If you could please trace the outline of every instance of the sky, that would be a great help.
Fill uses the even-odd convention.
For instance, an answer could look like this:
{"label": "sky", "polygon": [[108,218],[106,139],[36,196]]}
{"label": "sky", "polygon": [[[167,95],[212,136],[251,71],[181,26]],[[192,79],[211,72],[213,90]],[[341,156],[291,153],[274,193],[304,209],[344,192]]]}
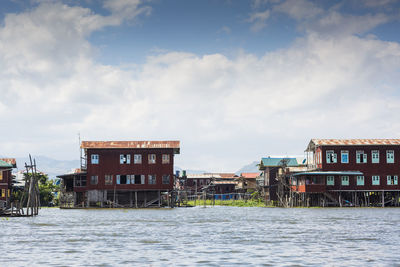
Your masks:
{"label": "sky", "polygon": [[79,159],[79,133],[82,140],[181,140],[181,154],[175,157],[175,165],[185,169],[196,169],[220,172],[233,172],[245,165],[269,155],[302,155],[311,138],[400,138],[400,1],[345,0],[341,1],[273,0],[238,1],[218,0],[190,1],[184,0],[89,0],[73,1],[3,0],[0,6],[0,122],[1,128],[0,155],[20,158],[29,154],[46,156],[61,160]]}

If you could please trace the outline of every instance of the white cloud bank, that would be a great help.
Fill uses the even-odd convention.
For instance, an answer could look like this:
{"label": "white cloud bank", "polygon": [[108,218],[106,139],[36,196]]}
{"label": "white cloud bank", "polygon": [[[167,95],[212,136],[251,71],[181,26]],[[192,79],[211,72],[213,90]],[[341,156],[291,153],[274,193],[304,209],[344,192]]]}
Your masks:
{"label": "white cloud bank", "polygon": [[[0,31],[0,123],[3,127],[0,143],[0,154],[8,156],[22,156],[28,153],[43,154],[58,158],[78,158],[77,132],[81,132],[84,139],[91,140],[181,139],[183,153],[177,157],[177,164],[182,167],[204,169],[215,171],[232,171],[266,154],[301,154],[311,137],[326,138],[380,138],[399,137],[400,125],[398,118],[400,111],[400,44],[355,36],[353,31],[330,36],[312,30],[288,48],[267,53],[262,58],[243,53],[234,58],[228,58],[222,54],[200,55],[178,52],[160,54],[149,57],[146,63],[133,70],[124,70],[116,66],[106,66],[95,61],[92,46],[86,38],[94,31],[110,25],[117,25],[140,14],[149,14],[150,9],[135,1],[119,1],[114,6],[104,5],[113,12],[110,16],[101,16],[88,9],[53,3],[40,4],[34,9],[24,13],[7,15]],[[128,3],[134,10],[124,14],[123,5]]]}

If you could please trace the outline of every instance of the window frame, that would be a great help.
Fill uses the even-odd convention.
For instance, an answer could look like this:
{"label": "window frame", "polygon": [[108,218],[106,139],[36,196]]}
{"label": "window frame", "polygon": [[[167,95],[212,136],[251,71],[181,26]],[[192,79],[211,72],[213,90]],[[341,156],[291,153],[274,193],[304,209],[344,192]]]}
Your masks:
{"label": "window frame", "polygon": [[134,164],[142,164],[142,154],[134,154]]}
{"label": "window frame", "polygon": [[380,184],[380,176],[378,175],[373,175],[371,179],[372,183],[370,184],[375,185],[379,186]]}
{"label": "window frame", "polygon": [[[393,164],[394,162],[394,150],[386,150],[386,163]],[[391,155],[393,156],[389,157],[390,153]]]}
{"label": "window frame", "polygon": [[105,185],[112,185],[113,183],[113,175],[108,175],[108,174],[104,176],[104,181]]}
{"label": "window frame", "polygon": [[155,185],[157,184],[156,175],[154,174],[149,174],[148,177],[148,184],[151,185]]}
{"label": "window frame", "polygon": [[[345,176],[341,176],[341,185],[344,186],[349,186],[350,184],[350,179],[348,175],[343,175]],[[343,179],[346,177],[347,177],[347,179]],[[346,183],[347,180],[347,185]]]}
{"label": "window frame", "polygon": [[170,175],[163,175],[162,178],[162,184],[167,185],[171,184],[170,183]]}
{"label": "window frame", "polygon": [[170,154],[162,154],[162,164],[169,164],[170,162]]}
{"label": "window frame", "polygon": [[[326,163],[328,164],[332,164],[337,163],[337,152],[336,154],[334,150],[327,150],[326,153]],[[329,158],[329,162],[328,160]]]}
{"label": "window frame", "polygon": [[365,177],[362,175],[358,176],[356,178],[356,185],[359,186],[365,186]]}
{"label": "window frame", "polygon": [[91,164],[99,164],[99,154],[91,154]]}
{"label": "window frame", "polygon": [[98,175],[92,175],[90,179],[90,185],[98,185]]}
{"label": "window frame", "polygon": [[[356,153],[356,163],[359,164],[366,164],[368,162],[367,159],[367,154],[363,151],[365,150],[357,150]],[[361,156],[362,154],[363,162],[361,162],[361,161]]]}
{"label": "window frame", "polygon": [[327,176],[326,181],[326,185],[329,186],[334,186],[335,184],[335,176]]}
{"label": "window frame", "polygon": [[398,176],[396,175],[387,175],[387,185],[398,185]]}
{"label": "window frame", "polygon": [[156,164],[156,154],[148,154],[148,164]]}
{"label": "window frame", "polygon": [[371,153],[371,163],[376,164],[378,164],[380,160],[380,157],[379,150],[372,150]]}
{"label": "window frame", "polygon": [[[347,150],[342,150],[341,153],[341,163],[346,164],[350,163],[349,162],[349,151]],[[343,156],[346,155],[347,155],[347,162],[343,161]]]}

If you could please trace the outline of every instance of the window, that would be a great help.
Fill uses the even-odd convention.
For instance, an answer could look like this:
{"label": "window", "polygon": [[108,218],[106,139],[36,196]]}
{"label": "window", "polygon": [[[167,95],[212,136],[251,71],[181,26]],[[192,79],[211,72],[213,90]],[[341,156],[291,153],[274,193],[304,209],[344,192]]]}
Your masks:
{"label": "window", "polygon": [[332,185],[333,187],[334,183],[334,176],[327,176],[327,185]]}
{"label": "window", "polygon": [[359,163],[367,163],[367,154],[364,153],[364,151],[356,151],[356,162]]}
{"label": "window", "polygon": [[357,186],[364,186],[364,176],[357,176]]}
{"label": "window", "polygon": [[398,176],[392,176],[388,175],[387,178],[387,185],[398,185]]}
{"label": "window", "polygon": [[0,171],[0,180],[4,179],[3,178],[3,171]]}
{"label": "window", "polygon": [[394,163],[394,151],[392,150],[387,150],[386,153],[387,159],[387,163]]}
{"label": "window", "polygon": [[92,185],[97,185],[98,183],[98,176],[91,176],[90,183]]}
{"label": "window", "polygon": [[2,189],[1,193],[1,197],[3,197],[4,199],[6,192],[6,190],[4,189]]}
{"label": "window", "polygon": [[145,175],[131,175],[131,184],[144,184],[145,182]]}
{"label": "window", "polygon": [[162,183],[165,184],[170,184],[170,176],[168,175],[163,175],[162,178]]}
{"label": "window", "polygon": [[156,155],[154,154],[149,154],[148,157],[148,163],[151,164],[155,164],[156,162]]}
{"label": "window", "polygon": [[372,160],[372,163],[379,163],[379,152],[378,150],[374,150],[370,153],[372,153],[372,158],[371,156]]}
{"label": "window", "polygon": [[131,175],[116,175],[116,184],[130,184],[131,180]]}
{"label": "window", "polygon": [[148,175],[148,184],[156,184],[156,175]]}
{"label": "window", "polygon": [[380,183],[380,176],[372,176],[372,185],[379,185]]}
{"label": "window", "polygon": [[349,163],[349,152],[347,151],[341,151],[341,163]]}
{"label": "window", "polygon": [[342,181],[341,182],[342,186],[348,186],[349,184],[349,176],[342,176],[341,179]]}
{"label": "window", "polygon": [[92,154],[91,157],[91,164],[99,164],[99,155],[97,154]]}
{"label": "window", "polygon": [[162,162],[163,164],[167,164],[170,163],[170,155],[168,154],[163,154],[162,157]]}
{"label": "window", "polygon": [[326,151],[326,162],[329,163],[337,163],[337,154],[333,152],[335,151],[331,150],[328,150],[330,151]]}
{"label": "window", "polygon": [[85,187],[86,185],[86,176],[79,176],[75,178],[75,186],[78,187]]}
{"label": "window", "polygon": [[130,164],[130,158],[131,160],[130,155],[130,154],[120,154],[120,164]]}
{"label": "window", "polygon": [[112,185],[113,183],[113,176],[111,175],[105,175],[105,185]]}
{"label": "window", "polygon": [[142,155],[140,154],[134,154],[134,164],[141,164],[142,162]]}

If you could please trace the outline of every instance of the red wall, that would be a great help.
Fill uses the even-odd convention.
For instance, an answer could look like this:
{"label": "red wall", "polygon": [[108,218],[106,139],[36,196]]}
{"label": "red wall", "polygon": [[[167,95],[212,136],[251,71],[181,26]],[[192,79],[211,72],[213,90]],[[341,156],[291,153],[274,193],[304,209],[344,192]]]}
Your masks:
{"label": "red wall", "polygon": [[[173,149],[87,149],[87,183],[86,190],[91,190],[95,189],[104,190],[106,189],[111,190],[115,188],[118,190],[124,189],[137,190],[156,190],[160,189],[169,190],[173,188],[174,173],[173,172],[174,156]],[[145,175],[145,184],[116,184],[116,175]],[[120,154],[131,154],[131,160],[130,164],[120,164]],[[99,164],[91,164],[91,154],[99,154]],[[134,164],[134,154],[142,154],[142,164]],[[148,164],[148,154],[156,154],[156,164]],[[105,185],[105,175],[113,175],[113,185]],[[170,163],[166,164],[162,164],[162,154],[170,154]],[[96,175],[98,176],[98,185],[90,185],[90,177]],[[148,184],[148,175],[156,175],[156,184]],[[162,175],[170,175],[170,184],[162,184]],[[84,191],[81,189],[75,191]]]}
{"label": "red wall", "polygon": [[[4,168],[3,171],[3,178],[4,179],[0,180],[0,200],[6,200],[6,197],[1,197],[1,190],[4,189],[6,190],[6,194],[8,194],[8,189],[11,189],[12,175],[11,170],[4,171]],[[1,169],[0,169],[1,172],[3,170]]]}
{"label": "red wall", "polygon": [[[335,186],[327,186],[327,190],[355,190],[353,189],[362,190],[400,190],[400,185],[387,185],[387,175],[396,175],[400,178],[400,146],[390,145],[370,145],[366,146],[357,145],[353,146],[322,146],[322,171],[361,171],[364,175],[364,186],[356,186],[356,176],[350,176],[349,186],[341,186],[341,176],[335,176]],[[337,163],[326,163],[326,150],[333,150],[337,155]],[[363,150],[367,155],[367,163],[356,163],[356,151]],[[386,150],[394,150],[394,163],[386,163]],[[349,151],[349,163],[341,163],[341,150],[345,150]],[[372,163],[372,157],[371,150],[379,150],[379,163]],[[372,175],[380,175],[380,186],[372,185]]]}

